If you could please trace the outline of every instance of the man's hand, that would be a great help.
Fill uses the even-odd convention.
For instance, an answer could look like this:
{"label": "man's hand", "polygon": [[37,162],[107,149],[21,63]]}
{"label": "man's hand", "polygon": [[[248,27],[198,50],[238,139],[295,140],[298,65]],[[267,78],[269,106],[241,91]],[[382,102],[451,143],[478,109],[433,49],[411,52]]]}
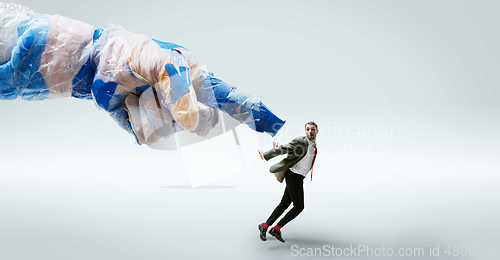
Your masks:
{"label": "man's hand", "polygon": [[259,150],[257,150],[262,160],[266,160],[263,158],[263,152]]}
{"label": "man's hand", "polygon": [[[263,152],[259,150],[257,150],[262,160],[265,160],[263,156]],[[273,141],[273,148],[278,147],[278,143],[277,143]]]}

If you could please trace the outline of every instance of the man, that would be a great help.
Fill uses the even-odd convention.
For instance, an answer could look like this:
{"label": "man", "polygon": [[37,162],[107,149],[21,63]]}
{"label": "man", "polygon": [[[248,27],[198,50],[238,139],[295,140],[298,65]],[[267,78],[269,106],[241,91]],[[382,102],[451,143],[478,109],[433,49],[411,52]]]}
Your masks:
{"label": "man", "polygon": [[[305,130],[306,136],[301,136],[294,139],[288,144],[279,146],[273,141],[273,149],[264,153],[258,150],[261,159],[268,160],[278,155],[287,154],[287,157],[278,163],[270,167],[270,172],[274,173],[279,182],[286,180],[286,187],[280,203],[271,214],[267,221],[258,225],[261,240],[266,241],[266,232],[269,226],[273,224],[284,212],[290,205],[293,201],[293,208],[268,232],[273,236],[280,241],[284,243],[285,241],[282,236],[280,229],[302,212],[304,208],[304,201],[303,180],[312,168],[317,154],[316,143],[316,137],[319,130],[315,122],[309,121],[305,126]],[[311,181],[312,179],[312,171],[311,173]]]}

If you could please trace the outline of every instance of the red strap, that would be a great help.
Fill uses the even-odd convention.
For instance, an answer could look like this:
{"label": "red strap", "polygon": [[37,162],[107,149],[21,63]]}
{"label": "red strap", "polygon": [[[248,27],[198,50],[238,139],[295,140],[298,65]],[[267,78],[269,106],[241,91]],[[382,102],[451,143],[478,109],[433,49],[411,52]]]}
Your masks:
{"label": "red strap", "polygon": [[317,153],[317,149],[316,145],[313,145],[314,149],[315,149],[315,153],[312,164],[311,169],[311,182],[312,180],[313,172],[313,168]]}

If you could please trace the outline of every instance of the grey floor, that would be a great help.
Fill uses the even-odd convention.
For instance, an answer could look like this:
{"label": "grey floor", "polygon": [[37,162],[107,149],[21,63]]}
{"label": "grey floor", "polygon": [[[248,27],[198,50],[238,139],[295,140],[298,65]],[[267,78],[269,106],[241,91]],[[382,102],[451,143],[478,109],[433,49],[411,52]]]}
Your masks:
{"label": "grey floor", "polygon": [[[448,259],[444,256],[445,246],[453,245],[499,245],[498,204],[498,190],[487,183],[482,183],[483,189],[470,194],[461,194],[455,188],[439,189],[428,184],[428,179],[393,180],[391,186],[375,178],[360,174],[335,180],[335,177],[324,175],[334,173],[317,171],[314,181],[305,182],[306,207],[302,214],[282,230],[287,243],[283,244],[271,237],[264,243],[258,237],[257,224],[265,220],[279,200],[284,187],[264,172],[252,172],[262,167],[258,162],[255,167],[210,185],[194,188],[180,178],[154,173],[142,173],[140,178],[131,175],[107,174],[41,175],[29,174],[2,175],[2,188],[0,192],[1,217],[0,228],[0,259],[24,260],[93,259],[275,259],[294,258],[301,248],[345,248],[364,246],[375,249],[424,248],[424,256],[416,259],[430,258],[428,249],[440,247],[440,259]],[[489,259],[491,258],[456,257],[453,259]],[[453,186],[468,184],[454,181]]]}

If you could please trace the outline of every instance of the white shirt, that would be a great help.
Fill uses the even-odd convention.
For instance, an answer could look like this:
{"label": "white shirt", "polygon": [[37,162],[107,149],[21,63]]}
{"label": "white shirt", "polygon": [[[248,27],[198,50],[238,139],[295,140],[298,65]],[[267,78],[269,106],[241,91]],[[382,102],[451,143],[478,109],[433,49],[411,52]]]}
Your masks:
{"label": "white shirt", "polygon": [[299,174],[305,177],[311,169],[313,160],[315,155],[315,150],[313,146],[314,143],[306,137],[308,141],[309,145],[308,144],[307,154],[297,163],[290,168],[291,171],[295,173]]}

